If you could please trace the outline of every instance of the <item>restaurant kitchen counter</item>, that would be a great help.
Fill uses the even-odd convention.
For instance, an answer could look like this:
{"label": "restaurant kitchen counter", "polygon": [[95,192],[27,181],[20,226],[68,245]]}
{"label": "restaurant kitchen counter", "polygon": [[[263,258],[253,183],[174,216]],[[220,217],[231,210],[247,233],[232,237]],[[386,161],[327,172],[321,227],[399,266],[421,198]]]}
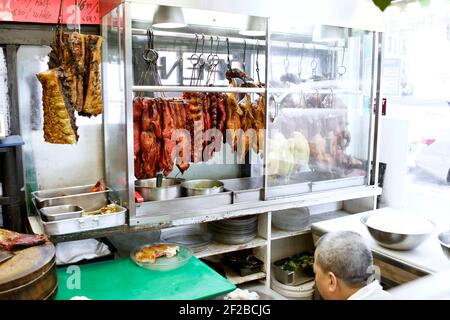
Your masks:
{"label": "restaurant kitchen counter", "polygon": [[192,257],[186,264],[177,269],[165,271],[148,270],[137,266],[130,258],[112,260],[58,269],[58,291],[55,300],[67,300],[79,297],[96,300],[191,300],[206,299],[227,293],[234,290],[236,286],[220,275],[196,257]]}
{"label": "restaurant kitchen counter", "polygon": [[[389,285],[395,285],[405,283],[426,275],[439,273],[450,269],[450,262],[443,253],[437,237],[440,232],[450,229],[450,215],[435,213],[430,212],[423,215],[430,219],[436,224],[437,228],[424,243],[412,250],[408,251],[398,251],[385,248],[376,243],[369,233],[366,227],[360,220],[362,216],[372,211],[368,211],[339,218],[315,223],[312,224],[312,232],[315,241],[322,235],[328,232],[333,231],[348,230],[357,232],[363,236],[368,242],[372,250],[374,257],[374,263],[380,267],[382,279]],[[400,210],[391,208],[383,208],[375,211],[381,212],[394,212]]]}

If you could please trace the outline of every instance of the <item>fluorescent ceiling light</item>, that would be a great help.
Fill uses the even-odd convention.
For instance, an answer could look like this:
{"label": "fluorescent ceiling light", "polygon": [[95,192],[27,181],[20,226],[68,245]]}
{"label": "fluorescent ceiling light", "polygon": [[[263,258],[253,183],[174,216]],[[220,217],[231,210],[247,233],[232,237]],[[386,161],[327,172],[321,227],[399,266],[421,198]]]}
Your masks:
{"label": "fluorescent ceiling light", "polygon": [[316,25],[315,24],[312,38],[313,42],[333,42],[342,40],[346,38],[345,28],[333,26],[323,25]]}
{"label": "fluorescent ceiling light", "polygon": [[156,28],[179,28],[186,26],[183,13],[180,7],[176,7],[159,5],[153,15],[152,26]]}
{"label": "fluorescent ceiling light", "polygon": [[262,17],[252,16],[248,16],[245,29],[239,31],[239,34],[247,36],[265,36],[266,34],[266,19]]}

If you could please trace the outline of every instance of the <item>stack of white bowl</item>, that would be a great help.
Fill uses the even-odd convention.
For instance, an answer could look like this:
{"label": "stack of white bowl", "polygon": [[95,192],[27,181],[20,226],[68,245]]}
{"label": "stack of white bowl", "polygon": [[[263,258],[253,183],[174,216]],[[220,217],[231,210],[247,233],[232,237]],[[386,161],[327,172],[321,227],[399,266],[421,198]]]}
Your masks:
{"label": "stack of white bowl", "polygon": [[290,300],[313,300],[314,296],[315,288],[315,281],[310,281],[296,286],[292,286],[283,284],[276,280],[272,274],[271,281],[271,288],[276,292],[284,296]]}

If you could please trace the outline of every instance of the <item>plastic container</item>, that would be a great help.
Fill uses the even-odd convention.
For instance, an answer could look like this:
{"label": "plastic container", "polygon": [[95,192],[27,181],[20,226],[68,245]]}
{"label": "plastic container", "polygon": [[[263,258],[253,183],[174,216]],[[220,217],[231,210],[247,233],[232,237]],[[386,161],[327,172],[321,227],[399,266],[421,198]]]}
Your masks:
{"label": "plastic container", "polygon": [[286,297],[290,300],[313,300],[315,291],[315,281],[311,281],[307,283],[297,286],[291,286],[285,285],[279,282],[272,276],[271,285],[272,289],[276,292]]}
{"label": "plastic container", "polygon": [[254,256],[248,253],[234,252],[236,253],[224,254],[222,261],[222,263],[241,276],[241,277],[256,273],[261,271],[261,269],[263,262]]}
{"label": "plastic container", "polygon": [[[188,247],[180,245],[173,243],[150,243],[152,244],[147,244],[136,247],[130,254],[131,259],[140,267],[151,270],[158,271],[165,271],[177,269],[183,266],[189,261],[193,254],[193,250]],[[160,257],[156,259],[155,263],[146,262],[142,262],[138,261],[135,257],[136,253],[146,247],[154,246],[157,245],[168,245],[179,246],[179,252],[174,256],[169,258],[167,257]]]}

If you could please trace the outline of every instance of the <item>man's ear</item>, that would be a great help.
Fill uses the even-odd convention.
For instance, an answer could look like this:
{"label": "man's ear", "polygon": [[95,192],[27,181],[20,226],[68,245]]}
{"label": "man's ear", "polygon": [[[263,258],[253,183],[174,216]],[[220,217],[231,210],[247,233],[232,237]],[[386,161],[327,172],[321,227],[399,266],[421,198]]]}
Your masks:
{"label": "man's ear", "polygon": [[337,288],[337,279],[333,272],[328,272],[328,288],[329,292],[333,293],[336,292]]}

